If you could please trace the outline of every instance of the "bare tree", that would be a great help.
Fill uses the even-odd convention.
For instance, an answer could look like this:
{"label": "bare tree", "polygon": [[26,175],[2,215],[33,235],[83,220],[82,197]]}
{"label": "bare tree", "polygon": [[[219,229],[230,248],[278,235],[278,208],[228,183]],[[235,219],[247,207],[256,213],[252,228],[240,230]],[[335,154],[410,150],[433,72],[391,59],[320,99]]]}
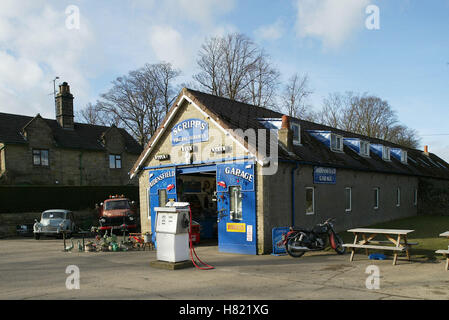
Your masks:
{"label": "bare tree", "polygon": [[160,63],[156,64],[147,64],[142,68],[137,70],[131,71],[125,76],[119,77],[112,82],[113,86],[109,91],[101,95],[101,99],[96,103],[96,108],[100,113],[109,115],[115,120],[115,124],[124,126],[127,131],[136,138],[139,143],[143,146],[155,132],[175,97],[175,91],[173,86],[173,82],[179,75],[181,71],[176,70],[168,63]]}
{"label": "bare tree", "polygon": [[391,107],[388,102],[376,96],[365,94],[361,95],[350,92],[346,92],[345,94],[333,93],[323,100],[323,106],[317,117],[317,121],[326,125],[351,132],[396,143],[407,147],[416,148],[419,146],[419,138],[416,131],[403,125],[400,125],[395,111]]}
{"label": "bare tree", "polygon": [[306,104],[308,97],[313,93],[309,88],[309,80],[308,75],[300,75],[296,73],[290,77],[284,88],[283,93],[281,96],[281,111],[285,111],[289,116],[303,119],[308,120],[312,120],[314,116],[309,105]]}
{"label": "bare tree", "polygon": [[200,69],[199,73],[192,76],[199,84],[201,89],[218,96],[226,97],[230,99],[254,104],[260,106],[266,106],[273,101],[273,96],[276,90],[279,73],[272,65],[268,55],[262,50],[249,38],[242,34],[235,33],[220,37],[214,37],[206,39],[199,52],[199,58],[197,62]]}
{"label": "bare tree", "polygon": [[104,120],[96,106],[89,102],[86,106],[85,108],[75,112],[75,117],[79,122],[84,123],[95,125],[105,125]]}
{"label": "bare tree", "polygon": [[262,51],[258,60],[252,69],[250,69],[248,76],[251,80],[244,91],[245,102],[258,106],[269,108],[276,108],[276,102],[277,90],[279,83],[280,72],[272,66],[269,56]]}

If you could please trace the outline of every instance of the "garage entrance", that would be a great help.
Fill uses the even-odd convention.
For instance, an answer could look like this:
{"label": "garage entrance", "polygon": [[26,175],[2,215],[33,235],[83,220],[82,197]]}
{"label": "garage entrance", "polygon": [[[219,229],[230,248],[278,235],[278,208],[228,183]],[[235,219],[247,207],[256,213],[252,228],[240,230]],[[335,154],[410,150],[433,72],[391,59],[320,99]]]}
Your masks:
{"label": "garage entrance", "polygon": [[[234,253],[257,254],[256,239],[256,206],[254,165],[252,161],[244,162],[182,167],[152,170],[149,172],[150,180],[150,195],[151,222],[156,221],[155,207],[164,206],[171,198],[175,201],[187,202],[191,203],[192,219],[201,225],[200,242],[218,242],[219,251]],[[153,237],[155,241],[154,222],[151,226]]]}

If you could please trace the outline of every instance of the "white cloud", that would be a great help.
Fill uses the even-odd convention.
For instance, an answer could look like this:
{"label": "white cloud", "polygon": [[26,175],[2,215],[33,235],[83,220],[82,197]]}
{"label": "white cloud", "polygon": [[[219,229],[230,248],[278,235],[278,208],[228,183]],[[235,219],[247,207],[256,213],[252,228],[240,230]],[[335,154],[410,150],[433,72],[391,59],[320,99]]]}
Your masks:
{"label": "white cloud", "polygon": [[234,8],[235,4],[235,0],[194,0],[196,1],[188,0],[170,0],[174,5],[178,7],[184,17],[191,20],[195,21],[198,23],[206,25],[210,25],[214,24],[214,19],[217,15],[226,13],[230,11]]}
{"label": "white cloud", "polygon": [[254,32],[257,38],[260,38],[266,40],[276,40],[282,37],[284,32],[284,27],[282,21],[283,20],[278,19],[275,23],[268,25],[261,26],[257,29]]}
{"label": "white cloud", "polygon": [[179,32],[170,26],[158,26],[150,27],[150,37],[149,41],[157,59],[161,61],[171,62],[175,67],[183,69],[188,65],[191,59],[191,53],[188,45],[184,44],[184,39],[180,32]]}
{"label": "white cloud", "polygon": [[298,36],[303,37],[314,37],[322,40],[324,46],[334,48],[339,46],[345,42],[353,33],[364,28],[365,9],[371,0],[296,0],[297,8],[297,19],[295,28]]}
{"label": "white cloud", "polygon": [[39,112],[44,117],[54,118],[54,107],[52,95],[53,88],[52,79],[58,75],[62,81],[67,81],[75,89],[77,101],[86,101],[89,85],[87,78],[88,72],[88,64],[83,60],[86,48],[92,43],[93,38],[90,32],[87,18],[83,17],[81,28],[77,30],[68,30],[65,25],[65,7],[58,7],[50,5],[43,1],[23,2],[1,0],[0,6],[0,111],[7,112],[33,115]]}
{"label": "white cloud", "polygon": [[[196,63],[197,53],[206,36],[211,36],[237,30],[233,25],[222,21],[222,16],[233,10],[236,1],[206,0],[189,1],[185,0],[132,0],[128,3],[102,4],[86,0],[80,0],[65,3],[58,0],[36,0],[30,1],[0,0],[0,112],[34,115],[39,112],[43,117],[54,118],[53,89],[52,79],[56,76],[60,76],[60,81],[68,81],[75,97],[74,106],[76,110],[84,107],[87,102],[94,102],[98,96],[110,87],[110,82],[117,77],[140,67],[145,63],[156,63],[162,60],[170,62],[183,71],[183,76],[187,77],[196,72]],[[80,30],[68,29],[65,23],[67,18],[66,7],[71,4],[78,5],[80,14]]]}

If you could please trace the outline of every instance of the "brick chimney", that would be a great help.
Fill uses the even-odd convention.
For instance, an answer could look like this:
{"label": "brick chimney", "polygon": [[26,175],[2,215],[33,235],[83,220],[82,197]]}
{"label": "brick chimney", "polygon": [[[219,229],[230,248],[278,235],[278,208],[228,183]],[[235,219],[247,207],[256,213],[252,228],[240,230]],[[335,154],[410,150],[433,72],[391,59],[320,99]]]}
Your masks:
{"label": "brick chimney", "polygon": [[63,82],[59,87],[59,91],[55,97],[56,101],[56,119],[60,126],[65,129],[74,129],[74,122],[73,101],[74,97],[70,92],[70,88],[67,82]]}
{"label": "brick chimney", "polygon": [[427,156],[429,156],[428,146],[426,144],[424,147],[424,154]]}
{"label": "brick chimney", "polygon": [[279,141],[288,151],[293,151],[293,133],[290,127],[290,123],[289,118],[287,115],[283,115],[282,118],[282,123],[281,127],[278,131],[278,135]]}

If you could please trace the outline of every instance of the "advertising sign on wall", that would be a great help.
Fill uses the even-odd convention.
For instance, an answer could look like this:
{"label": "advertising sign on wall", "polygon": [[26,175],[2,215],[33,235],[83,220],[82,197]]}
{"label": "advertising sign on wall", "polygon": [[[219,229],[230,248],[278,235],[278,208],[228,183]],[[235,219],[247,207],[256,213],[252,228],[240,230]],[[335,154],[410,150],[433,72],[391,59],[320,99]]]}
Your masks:
{"label": "advertising sign on wall", "polygon": [[278,227],[272,229],[272,254],[275,255],[279,255],[286,254],[286,250],[284,245],[282,241],[282,235],[287,233],[289,231],[289,227]]}
{"label": "advertising sign on wall", "polygon": [[171,131],[171,138],[173,146],[187,144],[202,142],[209,140],[208,123],[202,119],[191,118],[180,122],[174,125]]}
{"label": "advertising sign on wall", "polygon": [[336,184],[336,172],[337,172],[336,168],[322,167],[314,167],[314,171],[313,173],[314,179],[314,183],[321,184]]}

